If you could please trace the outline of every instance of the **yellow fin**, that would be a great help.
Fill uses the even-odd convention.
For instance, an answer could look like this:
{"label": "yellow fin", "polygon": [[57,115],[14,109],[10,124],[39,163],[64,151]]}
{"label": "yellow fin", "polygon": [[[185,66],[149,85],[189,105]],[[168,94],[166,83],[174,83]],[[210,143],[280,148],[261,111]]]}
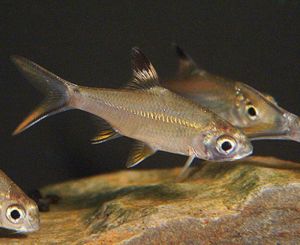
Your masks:
{"label": "yellow fin", "polygon": [[97,122],[97,126],[98,128],[100,124],[100,129],[99,129],[97,134],[91,139],[91,143],[94,144],[99,144],[122,136],[117,132],[105,121],[101,119],[99,120],[98,118]]}
{"label": "yellow fin", "polygon": [[142,142],[138,141],[136,141],[129,155],[126,165],[127,168],[130,168],[135,166],[148,157],[152,155],[157,151],[148,145]]}

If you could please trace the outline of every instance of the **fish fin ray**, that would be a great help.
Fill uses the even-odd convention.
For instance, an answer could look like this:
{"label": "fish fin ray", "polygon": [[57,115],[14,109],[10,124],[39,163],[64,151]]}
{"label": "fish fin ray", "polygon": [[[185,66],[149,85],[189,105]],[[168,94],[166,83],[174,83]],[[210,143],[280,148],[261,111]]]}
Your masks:
{"label": "fish fin ray", "polygon": [[160,86],[159,79],[157,73],[155,69],[149,60],[142,52],[139,48],[133,48],[131,54],[133,75],[133,79],[127,84],[126,88],[129,89],[149,89],[153,87]]}
{"label": "fish fin ray", "polygon": [[91,139],[91,143],[93,144],[97,144],[112,140],[123,136],[121,135],[115,130],[104,120],[100,119],[101,120],[97,120],[97,125],[98,131],[95,136]]}
{"label": "fish fin ray", "polygon": [[190,155],[186,161],[184,167],[182,168],[180,173],[176,179],[177,181],[181,181],[184,180],[187,176],[189,171],[188,171],[190,166],[191,166],[192,163],[195,158],[195,155]]}
{"label": "fish fin ray", "polygon": [[186,78],[191,76],[201,71],[196,64],[192,58],[180,47],[177,44],[173,44],[175,48],[177,56],[178,56],[178,69],[177,73],[178,77],[182,78]]}
{"label": "fish fin ray", "polygon": [[33,62],[25,58],[18,56],[12,56],[11,58],[12,62],[16,65],[18,69],[33,85],[35,87],[46,95],[46,97],[39,106],[28,115],[15,130],[13,133],[13,135],[19,134],[28,128],[32,126],[41,120],[49,116],[72,108],[69,106],[70,96],[70,88],[77,86],[61,78],[50,72]]}
{"label": "fish fin ray", "polygon": [[133,167],[137,165],[141,162],[148,157],[152,155],[157,151],[150,146],[143,142],[137,141],[135,141],[128,158],[126,165],[127,168],[129,168]]}

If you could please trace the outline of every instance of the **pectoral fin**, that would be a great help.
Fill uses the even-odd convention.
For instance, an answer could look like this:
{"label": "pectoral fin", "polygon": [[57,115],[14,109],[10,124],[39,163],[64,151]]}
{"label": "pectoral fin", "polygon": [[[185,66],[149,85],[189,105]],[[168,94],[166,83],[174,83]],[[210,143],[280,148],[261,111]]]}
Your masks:
{"label": "pectoral fin", "polygon": [[145,159],[150,156],[156,152],[156,150],[151,147],[143,142],[137,141],[136,141],[129,155],[126,165],[127,168],[130,168],[135,166]]}
{"label": "pectoral fin", "polygon": [[176,180],[178,181],[182,181],[187,175],[188,174],[188,170],[193,161],[195,157],[195,155],[190,155],[186,162],[185,163],[184,167],[182,168],[180,173]]}
{"label": "pectoral fin", "polygon": [[117,138],[122,136],[112,128],[108,123],[103,120],[98,120],[97,125],[98,128],[99,126],[98,133],[91,139],[91,143],[94,144],[98,144]]}

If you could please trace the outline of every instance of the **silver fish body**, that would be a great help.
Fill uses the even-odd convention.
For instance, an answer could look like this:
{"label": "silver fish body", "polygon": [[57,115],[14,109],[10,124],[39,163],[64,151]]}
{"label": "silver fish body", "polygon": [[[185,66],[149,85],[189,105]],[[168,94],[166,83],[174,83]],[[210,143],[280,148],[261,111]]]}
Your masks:
{"label": "silver fish body", "polygon": [[83,87],[68,82],[47,71],[36,64],[21,57],[15,57],[13,61],[29,80],[33,81],[35,85],[48,94],[43,104],[21,123],[16,130],[15,134],[24,130],[43,118],[68,109],[78,109],[89,112],[102,118],[109,123],[111,129],[107,128],[100,138],[100,142],[122,135],[135,139],[137,142],[126,166],[134,166],[147,157],[159,150],[180,154],[203,159],[220,161],[240,159],[252,153],[252,146],[247,137],[239,130],[207,109],[175,94],[160,86],[156,72],[149,60],[137,49],[133,49],[132,57],[133,63],[133,80],[126,88],[118,89],[93,88]]}
{"label": "silver fish body", "polygon": [[[198,158],[210,160],[224,160],[221,155],[214,154],[207,148],[203,149],[200,142],[211,142],[209,136],[216,134],[218,138],[224,134],[233,135],[237,138],[241,137],[240,144],[247,142],[247,138],[239,136],[239,132],[233,128],[229,124],[206,109],[188,101],[162,87],[154,87],[145,91],[137,90],[120,90],[79,88],[79,92],[74,99],[77,108],[99,116],[104,119],[120,134],[147,143],[151,148],[168,152],[186,155],[196,154]],[[249,151],[248,147],[245,152]],[[208,143],[207,147],[210,147]]]}
{"label": "silver fish body", "polygon": [[263,94],[255,89],[244,83],[231,80],[216,76],[198,68],[191,58],[181,49],[177,46],[177,53],[179,56],[179,71],[178,78],[166,81],[162,84],[167,88],[208,108],[233,125],[242,129],[247,136],[252,140],[263,139],[286,139],[300,142],[300,122],[299,117],[285,110],[278,105],[273,97],[269,95]]}
{"label": "silver fish body", "polygon": [[37,231],[39,228],[39,213],[38,208],[35,202],[31,199],[10,179],[4,172],[0,170],[0,228],[8,229],[20,233],[27,233]]}

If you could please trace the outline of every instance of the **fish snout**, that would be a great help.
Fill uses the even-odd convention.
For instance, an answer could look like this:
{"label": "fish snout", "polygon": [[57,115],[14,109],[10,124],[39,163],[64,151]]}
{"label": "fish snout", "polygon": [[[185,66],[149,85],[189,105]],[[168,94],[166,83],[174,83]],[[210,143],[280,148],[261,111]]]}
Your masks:
{"label": "fish snout", "polygon": [[242,157],[245,157],[251,155],[253,152],[253,147],[251,143],[250,142],[249,140],[248,143],[246,145],[244,152],[244,156]]}
{"label": "fish snout", "polygon": [[246,157],[252,154],[253,152],[253,147],[250,141],[248,140],[246,141],[242,144],[241,145],[240,149],[238,153],[234,159],[234,160],[238,160]]}
{"label": "fish snout", "polygon": [[28,220],[29,226],[28,224],[27,232],[33,232],[39,230],[40,226],[39,211],[37,206],[34,206],[30,208],[28,212]]}
{"label": "fish snout", "polygon": [[291,113],[285,113],[285,115],[284,115],[287,121],[287,132],[288,130],[287,136],[289,139],[298,142],[300,142],[300,118],[297,116]]}

